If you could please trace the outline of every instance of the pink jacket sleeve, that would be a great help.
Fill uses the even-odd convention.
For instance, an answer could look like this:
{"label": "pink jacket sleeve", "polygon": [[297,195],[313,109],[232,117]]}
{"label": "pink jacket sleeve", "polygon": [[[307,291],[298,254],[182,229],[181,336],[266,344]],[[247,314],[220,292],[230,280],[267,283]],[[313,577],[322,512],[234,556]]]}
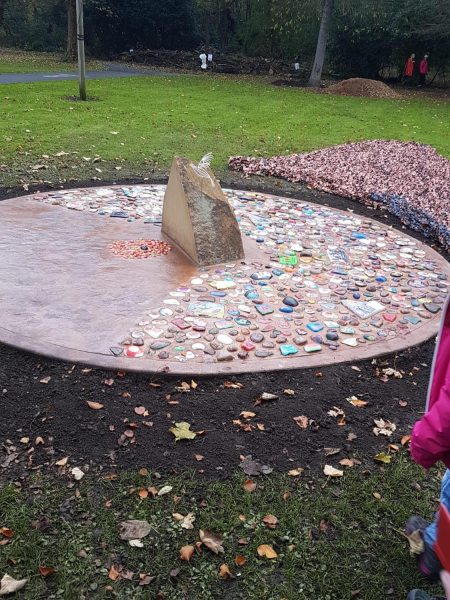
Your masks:
{"label": "pink jacket sleeve", "polygon": [[429,412],[415,425],[412,436],[411,445],[411,451],[413,459],[422,466],[427,469],[431,467],[438,461],[443,461],[449,469],[450,467],[450,389],[445,386],[439,391],[439,401],[435,403]]}

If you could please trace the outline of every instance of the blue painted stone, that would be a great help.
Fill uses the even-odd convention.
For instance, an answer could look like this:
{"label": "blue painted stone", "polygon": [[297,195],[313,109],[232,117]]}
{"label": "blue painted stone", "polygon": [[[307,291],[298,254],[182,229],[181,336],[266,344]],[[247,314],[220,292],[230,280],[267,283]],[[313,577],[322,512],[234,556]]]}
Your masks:
{"label": "blue painted stone", "polygon": [[414,325],[415,325],[422,321],[421,320],[420,318],[408,315],[404,317],[404,319]]}
{"label": "blue painted stone", "polygon": [[384,276],[377,276],[376,279],[377,282],[383,282],[387,281],[387,278]]}
{"label": "blue painted stone", "polygon": [[268,280],[272,278],[272,274],[268,271],[259,271],[261,272],[256,272],[251,275],[251,279],[255,280],[256,281],[263,281]]}
{"label": "blue painted stone", "polygon": [[251,323],[251,321],[243,318],[236,318],[235,321],[238,325],[243,326],[249,326]]}
{"label": "blue painted stone", "polygon": [[281,346],[280,347],[280,351],[283,356],[287,356],[292,355],[298,353],[298,348],[292,345],[283,345]]}
{"label": "blue painted stone", "polygon": [[288,296],[283,299],[283,303],[287,306],[291,307],[295,307],[298,306],[299,303],[298,302],[295,298]]}
{"label": "blue painted stone", "polygon": [[321,344],[323,343],[323,339],[321,335],[315,334],[314,334],[310,336],[310,338],[311,340],[316,343]]}
{"label": "blue painted stone", "polygon": [[325,328],[324,327],[322,324],[321,324],[317,322],[315,322],[307,324],[307,328],[314,332],[318,332]]}
{"label": "blue painted stone", "polygon": [[249,299],[258,299],[259,297],[259,295],[254,291],[248,291],[245,295],[246,298]]}
{"label": "blue painted stone", "polygon": [[348,334],[352,335],[352,334],[356,333],[355,332],[353,327],[345,326],[347,327],[341,327],[341,333]]}
{"label": "blue painted stone", "polygon": [[284,306],[286,307],[280,307],[278,310],[283,313],[291,313],[293,312],[293,308],[288,306]]}
{"label": "blue painted stone", "polygon": [[220,297],[221,298],[226,296],[227,295],[226,292],[218,291],[211,291],[211,296],[218,297]]}
{"label": "blue painted stone", "polygon": [[421,305],[420,304],[417,300],[413,300],[412,299],[411,304],[413,307],[417,307]]}
{"label": "blue painted stone", "polygon": [[273,275],[278,276],[282,275],[285,272],[279,269],[273,269],[272,272]]}
{"label": "blue painted stone", "polygon": [[375,341],[376,339],[374,335],[372,334],[364,334],[364,336],[363,336],[365,340],[370,341]]}
{"label": "blue painted stone", "polygon": [[230,310],[226,311],[232,316],[236,317],[240,316],[240,311],[236,310]]}
{"label": "blue painted stone", "polygon": [[353,296],[354,299],[360,299],[360,294],[358,293],[354,293]]}
{"label": "blue painted stone", "polygon": [[123,218],[128,218],[129,215],[127,213],[118,211],[120,212],[112,212],[110,215],[110,217]]}
{"label": "blue painted stone", "polygon": [[335,331],[328,331],[326,334],[326,338],[331,341],[337,341],[339,338],[339,336],[337,332]]}
{"label": "blue painted stone", "polygon": [[259,281],[258,284],[260,286],[266,286],[268,285],[266,281]]}
{"label": "blue painted stone", "polygon": [[255,290],[255,287],[254,286],[250,284],[246,284],[245,286],[244,284],[244,289],[248,291]]}

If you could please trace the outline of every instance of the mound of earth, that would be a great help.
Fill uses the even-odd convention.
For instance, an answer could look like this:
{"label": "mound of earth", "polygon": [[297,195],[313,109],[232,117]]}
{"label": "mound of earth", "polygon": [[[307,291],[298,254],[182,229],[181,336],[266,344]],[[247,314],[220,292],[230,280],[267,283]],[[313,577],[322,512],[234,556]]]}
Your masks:
{"label": "mound of earth", "polygon": [[400,98],[400,95],[393,90],[383,82],[369,79],[359,78],[351,78],[330,86],[325,91],[325,93],[333,95],[338,95],[358,97],[380,98],[395,99]]}

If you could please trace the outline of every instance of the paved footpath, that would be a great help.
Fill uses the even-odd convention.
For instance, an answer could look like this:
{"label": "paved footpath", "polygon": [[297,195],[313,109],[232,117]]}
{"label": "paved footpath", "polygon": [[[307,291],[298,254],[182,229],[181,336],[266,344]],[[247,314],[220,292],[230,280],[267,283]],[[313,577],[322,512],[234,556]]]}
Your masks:
{"label": "paved footpath", "polygon": [[[112,63],[103,63],[106,71],[86,71],[86,79],[100,79],[142,76],[177,76],[180,74],[174,73],[170,73],[140,69]],[[76,72],[56,72],[44,73],[28,73],[6,74],[0,74],[0,84],[40,82],[72,80],[76,80],[78,76]]]}

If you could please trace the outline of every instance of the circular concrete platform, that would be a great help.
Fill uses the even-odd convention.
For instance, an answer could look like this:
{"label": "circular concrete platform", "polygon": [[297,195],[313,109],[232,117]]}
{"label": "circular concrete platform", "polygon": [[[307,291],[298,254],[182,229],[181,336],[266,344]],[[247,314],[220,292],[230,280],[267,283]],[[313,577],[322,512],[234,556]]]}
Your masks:
{"label": "circular concrete platform", "polygon": [[[405,349],[437,334],[441,309],[448,293],[450,266],[438,253],[408,236],[367,219],[314,204],[260,194],[225,190],[240,223],[246,255],[245,261],[198,270],[176,246],[167,255],[145,258],[141,240],[158,240],[170,243],[161,233],[160,223],[165,186],[147,185],[129,187],[120,186],[39,194],[0,202],[0,341],[23,349],[65,360],[112,368],[150,372],[167,371],[176,374],[201,374],[232,373],[309,367],[363,359]],[[136,258],[124,258],[112,252],[111,245],[136,240]]]}

